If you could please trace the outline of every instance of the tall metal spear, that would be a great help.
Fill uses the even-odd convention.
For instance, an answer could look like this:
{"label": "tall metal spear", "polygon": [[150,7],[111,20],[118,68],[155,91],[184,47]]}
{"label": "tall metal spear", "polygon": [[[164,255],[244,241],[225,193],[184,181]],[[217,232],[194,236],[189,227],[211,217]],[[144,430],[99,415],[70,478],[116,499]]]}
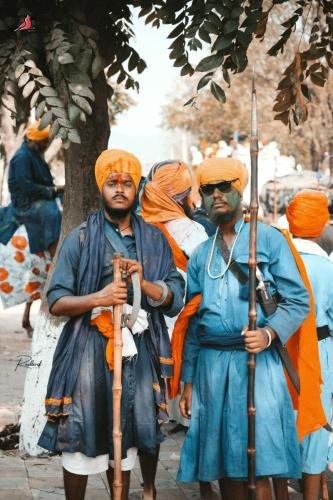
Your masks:
{"label": "tall metal spear", "polygon": [[[251,140],[250,145],[251,167],[251,189],[250,212],[250,229],[249,252],[249,311],[248,318],[250,331],[256,330],[256,322],[257,318],[256,307],[256,278],[257,256],[257,225],[258,203],[258,141],[257,118],[257,109],[255,79],[255,74],[253,69],[252,88],[251,125]],[[248,368],[248,381],[247,400],[248,422],[248,445],[247,449],[248,463],[248,496],[250,500],[255,500],[256,496],[255,469],[255,455],[256,451],[255,444],[255,415],[256,411],[255,406],[255,380],[256,354],[249,353],[247,362]]]}

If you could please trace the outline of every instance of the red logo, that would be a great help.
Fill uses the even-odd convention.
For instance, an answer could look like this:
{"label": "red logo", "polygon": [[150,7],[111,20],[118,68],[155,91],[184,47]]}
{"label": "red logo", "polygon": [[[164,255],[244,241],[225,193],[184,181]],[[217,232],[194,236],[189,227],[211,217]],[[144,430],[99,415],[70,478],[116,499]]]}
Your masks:
{"label": "red logo", "polygon": [[32,26],[32,21],[30,15],[27,15],[24,20],[14,31],[27,31],[31,30]]}

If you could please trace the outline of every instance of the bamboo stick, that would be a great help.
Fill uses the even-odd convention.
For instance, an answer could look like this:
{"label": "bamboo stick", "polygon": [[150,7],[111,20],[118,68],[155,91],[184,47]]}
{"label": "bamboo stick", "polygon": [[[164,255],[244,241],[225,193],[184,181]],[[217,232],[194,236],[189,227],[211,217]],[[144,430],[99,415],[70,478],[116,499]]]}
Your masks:
{"label": "bamboo stick", "polygon": [[[256,101],[256,94],[254,74],[253,73],[252,92],[251,131],[251,143],[250,147],[251,163],[251,189],[250,212],[250,231],[249,254],[249,312],[248,316],[249,324],[249,331],[256,330],[256,322],[257,318],[256,307],[256,277],[257,255],[257,225],[258,203],[258,139],[257,124]],[[255,500],[256,496],[255,467],[255,455],[256,451],[255,442],[255,378],[256,358],[255,354],[249,353],[247,362],[248,368],[247,413],[248,411],[248,444],[247,448],[248,464],[248,496],[250,500]]]}
{"label": "bamboo stick", "polygon": [[[121,500],[122,490],[121,456],[122,444],[121,413],[122,379],[122,335],[121,326],[123,307],[122,305],[115,305],[113,311],[114,333],[114,366],[112,391],[113,397],[113,435],[114,457],[114,472],[113,495],[114,500]],[[120,261],[123,256],[120,252],[113,255],[113,260],[114,282],[119,284],[122,280],[120,265]]]}

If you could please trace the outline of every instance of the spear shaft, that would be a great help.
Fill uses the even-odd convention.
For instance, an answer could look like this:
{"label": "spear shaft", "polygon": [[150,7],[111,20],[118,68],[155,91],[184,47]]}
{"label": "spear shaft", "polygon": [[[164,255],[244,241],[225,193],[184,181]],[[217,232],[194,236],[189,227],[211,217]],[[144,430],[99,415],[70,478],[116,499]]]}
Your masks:
{"label": "spear shaft", "polygon": [[[250,229],[249,252],[249,312],[248,316],[249,324],[249,331],[256,330],[257,315],[256,308],[256,278],[257,256],[257,226],[258,204],[258,140],[255,78],[253,72],[252,89],[251,124],[251,140],[250,145],[251,167],[251,189],[250,212]],[[255,500],[256,496],[255,469],[255,455],[256,451],[255,442],[255,380],[256,358],[255,354],[249,353],[247,362],[248,368],[247,406],[248,418],[248,444],[247,448],[248,464],[248,499]]]}

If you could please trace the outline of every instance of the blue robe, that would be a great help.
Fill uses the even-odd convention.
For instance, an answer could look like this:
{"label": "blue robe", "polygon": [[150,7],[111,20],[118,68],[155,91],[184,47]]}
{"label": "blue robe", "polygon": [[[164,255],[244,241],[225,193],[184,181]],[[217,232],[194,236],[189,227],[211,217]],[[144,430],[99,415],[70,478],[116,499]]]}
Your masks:
{"label": "blue robe", "polygon": [[[166,311],[164,307],[154,308],[148,305],[146,296],[142,297],[141,307],[148,311],[149,329],[141,335],[135,335],[134,339],[137,345],[138,355],[131,359],[123,359],[121,412],[122,416],[122,456],[125,457],[128,449],[134,447],[153,453],[157,446],[163,439],[158,420],[159,416],[163,413],[156,403],[156,398],[164,398],[165,386],[163,378],[170,369],[170,365],[160,368],[163,363],[158,357],[162,351],[162,343],[167,342],[170,351],[168,332],[164,321],[163,314],[171,316],[178,314],[183,305],[184,281],[174,266],[171,251],[162,233],[156,228],[144,222],[140,217],[132,214],[134,237],[123,237],[105,221],[105,228],[100,236],[106,247],[98,254],[93,247],[97,241],[91,241],[91,265],[99,258],[103,258],[102,265],[93,270],[90,264],[83,275],[99,273],[100,268],[101,275],[96,288],[100,290],[113,280],[112,255],[120,244],[124,247],[123,253],[131,258],[136,258],[142,263],[144,277],[150,281],[163,279],[173,292],[173,301]],[[75,364],[82,351],[77,378],[74,382],[74,389],[72,394],[73,404],[64,407],[69,416],[48,421],[39,440],[39,445],[51,451],[81,452],[87,456],[92,457],[108,453],[113,459],[112,416],[112,394],[113,372],[108,369],[105,356],[107,339],[93,326],[88,323],[87,329],[83,331],[85,325],[79,322],[81,316],[69,320],[60,337],[54,359],[50,380],[62,380],[61,371],[52,375],[55,366],[59,366],[70,350],[72,355],[61,369],[67,378],[66,370],[73,371],[69,363]],[[84,245],[89,243],[86,235],[84,243],[80,242],[80,228],[76,228],[66,237],[59,254],[48,292],[48,300],[49,306],[62,297],[70,295],[80,295],[79,276],[80,263],[83,259]],[[57,390],[57,382],[51,388],[51,394]],[[81,345],[83,335],[87,340]],[[72,346],[73,334],[77,335]],[[159,382],[159,391],[154,389]],[[131,302],[131,293],[127,300]],[[90,218],[96,218],[93,214]]]}
{"label": "blue robe", "polygon": [[[197,317],[192,321],[186,338],[183,358],[182,377],[183,382],[193,383],[193,394],[190,426],[182,448],[178,480],[183,482],[210,481],[226,477],[247,480],[247,355],[241,334],[242,330],[248,323],[248,284],[241,285],[229,269],[223,279],[217,277],[227,268],[219,249],[215,248],[208,266],[213,241],[212,237],[196,249],[189,262],[188,271],[188,292],[189,298],[198,293],[202,293],[203,297]],[[255,384],[256,424],[256,476],[300,477],[301,472],[299,447],[292,405],[282,365],[273,343],[272,347],[256,355],[257,362]],[[272,294],[279,292],[281,300],[275,313],[266,318],[258,304],[257,309],[257,323],[259,327],[269,325],[275,330],[284,344],[304,320],[309,311],[308,294],[303,284],[287,242],[278,231],[262,223],[258,223],[258,243],[257,248],[258,264],[267,286]],[[249,223],[242,226],[240,219],[235,226],[236,231],[241,230],[233,252],[233,257],[244,272],[248,273]],[[216,348],[210,348],[207,344],[213,344]]]}
{"label": "blue robe", "polygon": [[35,253],[46,251],[50,245],[59,239],[61,220],[61,213],[55,198],[55,188],[52,176],[48,165],[38,153],[30,149],[27,143],[23,142],[9,163],[8,186],[11,196],[11,204],[7,207],[2,208],[0,214],[0,243],[7,244],[19,225],[25,225],[28,235],[30,252]]}
{"label": "blue robe", "polygon": [[[321,398],[328,422],[331,422],[332,416],[333,392],[333,291],[332,282],[333,284],[333,264],[326,255],[311,254],[311,246],[308,251],[299,251],[304,262],[312,288],[315,303],[316,313],[316,323],[317,327],[328,326],[331,336],[318,342],[323,385],[321,392]],[[324,471],[328,462],[333,462],[333,443],[329,448],[329,432],[323,428],[305,437],[301,443],[302,471],[308,474],[318,474]],[[318,246],[314,243],[310,244],[315,247]]]}

